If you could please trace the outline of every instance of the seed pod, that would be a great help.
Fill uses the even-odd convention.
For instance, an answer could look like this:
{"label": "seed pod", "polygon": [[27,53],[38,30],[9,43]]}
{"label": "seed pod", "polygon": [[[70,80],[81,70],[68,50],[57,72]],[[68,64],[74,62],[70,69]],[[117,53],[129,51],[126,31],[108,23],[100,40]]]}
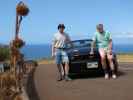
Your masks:
{"label": "seed pod", "polygon": [[14,41],[13,39],[13,44],[16,48],[20,48],[24,46],[25,44],[25,43],[22,39],[18,38],[17,37]]}
{"label": "seed pod", "polygon": [[16,10],[18,15],[22,16],[26,16],[29,12],[29,8],[22,2],[21,2],[17,5]]}

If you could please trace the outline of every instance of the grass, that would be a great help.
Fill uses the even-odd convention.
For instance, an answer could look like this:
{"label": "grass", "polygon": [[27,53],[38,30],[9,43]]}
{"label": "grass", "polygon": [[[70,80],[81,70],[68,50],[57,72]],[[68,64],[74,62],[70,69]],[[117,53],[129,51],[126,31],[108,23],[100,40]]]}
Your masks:
{"label": "grass", "polygon": [[118,54],[117,57],[119,62],[129,62],[127,63],[132,62],[133,62],[133,54],[132,53],[130,54]]}
{"label": "grass", "polygon": [[48,59],[44,59],[38,60],[38,64],[40,65],[41,64],[54,64],[54,59],[50,58]]}

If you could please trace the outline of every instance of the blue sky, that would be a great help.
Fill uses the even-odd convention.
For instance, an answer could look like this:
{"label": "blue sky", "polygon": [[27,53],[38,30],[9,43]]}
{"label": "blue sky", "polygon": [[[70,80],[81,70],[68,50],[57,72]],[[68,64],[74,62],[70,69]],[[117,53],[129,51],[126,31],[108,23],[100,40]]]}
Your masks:
{"label": "blue sky", "polygon": [[[72,39],[78,39],[91,38],[96,30],[95,29],[96,24],[100,23],[104,23],[105,29],[111,32],[115,43],[128,43],[133,44],[133,0],[23,0],[29,7],[30,8],[30,12],[28,16],[23,20],[21,29],[20,33],[22,38],[26,41],[27,44],[39,44],[50,43],[54,33],[57,32],[57,25],[60,23],[64,23],[66,26],[66,32],[70,35]],[[12,40],[14,36],[15,26],[15,8],[16,4],[21,0],[1,0],[0,3],[0,43],[4,43],[8,44],[10,40]]]}

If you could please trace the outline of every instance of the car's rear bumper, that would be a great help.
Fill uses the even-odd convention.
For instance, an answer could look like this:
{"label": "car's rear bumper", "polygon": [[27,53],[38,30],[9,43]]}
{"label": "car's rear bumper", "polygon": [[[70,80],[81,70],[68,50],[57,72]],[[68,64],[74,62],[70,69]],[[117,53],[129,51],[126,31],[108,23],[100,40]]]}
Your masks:
{"label": "car's rear bumper", "polygon": [[[69,63],[70,68],[69,72],[72,73],[89,73],[91,71],[96,71],[101,70],[99,63],[99,60],[97,59],[95,60],[89,60],[75,61],[70,61],[70,65]],[[94,67],[93,67],[89,66],[91,67],[87,66],[87,63],[94,63],[92,64],[96,63],[98,64]]]}

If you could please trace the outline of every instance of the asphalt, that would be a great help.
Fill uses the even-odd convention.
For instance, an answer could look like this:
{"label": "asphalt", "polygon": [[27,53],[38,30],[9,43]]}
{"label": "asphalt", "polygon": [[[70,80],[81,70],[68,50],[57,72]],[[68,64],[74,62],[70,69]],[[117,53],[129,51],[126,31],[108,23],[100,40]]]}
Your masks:
{"label": "asphalt", "polygon": [[[55,65],[54,64],[50,64],[40,65],[36,70],[34,74],[32,83],[34,84],[34,89],[33,91],[33,86],[31,92],[36,91],[32,96],[32,98],[31,100],[133,100],[133,63],[122,63],[118,66],[120,66],[119,71],[119,75],[118,79],[114,80],[114,79],[105,80],[103,76],[95,76],[96,73],[94,73],[94,77],[90,76],[80,77],[75,78],[71,81],[67,82],[65,81],[57,82],[56,79],[56,72],[57,70]],[[35,96],[37,96],[36,99],[35,98]]]}

